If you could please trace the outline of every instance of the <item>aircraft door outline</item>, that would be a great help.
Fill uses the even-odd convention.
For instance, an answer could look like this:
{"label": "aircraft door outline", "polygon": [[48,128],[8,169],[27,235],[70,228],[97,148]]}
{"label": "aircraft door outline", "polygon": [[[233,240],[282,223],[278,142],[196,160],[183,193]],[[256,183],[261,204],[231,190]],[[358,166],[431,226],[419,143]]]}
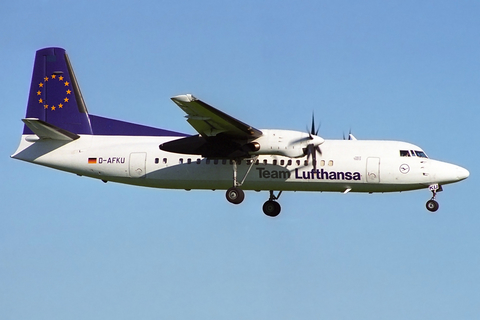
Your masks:
{"label": "aircraft door outline", "polygon": [[369,157],[368,159],[367,157],[366,172],[366,179],[367,183],[379,183],[380,181],[380,158],[376,157]]}
{"label": "aircraft door outline", "polygon": [[129,160],[129,173],[130,177],[135,178],[145,178],[146,174],[146,153],[144,152],[133,152],[135,153],[130,153]]}

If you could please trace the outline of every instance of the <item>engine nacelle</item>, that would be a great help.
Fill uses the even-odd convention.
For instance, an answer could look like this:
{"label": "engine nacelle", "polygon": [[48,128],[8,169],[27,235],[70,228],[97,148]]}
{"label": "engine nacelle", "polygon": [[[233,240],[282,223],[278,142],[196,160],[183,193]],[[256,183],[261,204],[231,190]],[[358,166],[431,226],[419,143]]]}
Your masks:
{"label": "engine nacelle", "polygon": [[262,129],[263,135],[255,140],[244,145],[244,149],[252,155],[279,155],[294,158],[302,157],[305,156],[305,149],[308,145],[313,143],[316,147],[324,142],[323,138],[303,132],[299,131],[283,130],[268,130]]}
{"label": "engine nacelle", "polygon": [[251,142],[245,145],[244,147],[249,153],[253,152],[257,152],[260,151],[261,148],[260,143],[255,141],[256,142]]}

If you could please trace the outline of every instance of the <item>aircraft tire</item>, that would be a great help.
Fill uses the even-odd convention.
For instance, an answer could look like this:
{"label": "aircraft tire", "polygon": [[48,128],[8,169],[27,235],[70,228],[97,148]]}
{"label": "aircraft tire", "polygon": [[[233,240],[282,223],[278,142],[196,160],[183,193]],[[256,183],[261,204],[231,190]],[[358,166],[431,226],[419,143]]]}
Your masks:
{"label": "aircraft tire", "polygon": [[426,206],[427,210],[429,210],[431,212],[436,212],[438,210],[439,206],[438,202],[434,200],[429,200],[428,202],[427,200]]}
{"label": "aircraft tire", "polygon": [[265,202],[263,206],[263,211],[266,215],[270,217],[274,217],[278,216],[281,210],[281,207],[279,203],[275,201],[271,200],[269,200]]}
{"label": "aircraft tire", "polygon": [[232,187],[228,189],[226,193],[226,198],[230,203],[235,204],[239,204],[244,200],[245,196],[244,191],[241,189],[236,187]]}

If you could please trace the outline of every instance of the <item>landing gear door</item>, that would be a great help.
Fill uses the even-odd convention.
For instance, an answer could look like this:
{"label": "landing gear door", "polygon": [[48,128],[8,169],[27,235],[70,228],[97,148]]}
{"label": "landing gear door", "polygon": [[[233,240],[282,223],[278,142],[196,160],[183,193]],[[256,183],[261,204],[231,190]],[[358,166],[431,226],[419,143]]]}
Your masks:
{"label": "landing gear door", "polygon": [[135,178],[145,178],[146,172],[146,153],[142,153],[138,152],[140,153],[131,153],[129,159],[129,173],[130,177]]}
{"label": "landing gear door", "polygon": [[372,157],[371,158],[367,158],[366,173],[366,179],[367,183],[379,183],[380,181],[380,158]]}

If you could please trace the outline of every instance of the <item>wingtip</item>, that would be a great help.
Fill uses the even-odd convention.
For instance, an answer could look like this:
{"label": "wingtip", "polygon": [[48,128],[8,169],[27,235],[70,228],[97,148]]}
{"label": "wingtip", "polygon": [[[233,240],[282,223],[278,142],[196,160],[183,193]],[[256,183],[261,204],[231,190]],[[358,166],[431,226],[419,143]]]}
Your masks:
{"label": "wingtip", "polygon": [[183,103],[194,102],[192,101],[198,100],[191,94],[184,94],[182,95],[178,95],[171,98],[174,102]]}

